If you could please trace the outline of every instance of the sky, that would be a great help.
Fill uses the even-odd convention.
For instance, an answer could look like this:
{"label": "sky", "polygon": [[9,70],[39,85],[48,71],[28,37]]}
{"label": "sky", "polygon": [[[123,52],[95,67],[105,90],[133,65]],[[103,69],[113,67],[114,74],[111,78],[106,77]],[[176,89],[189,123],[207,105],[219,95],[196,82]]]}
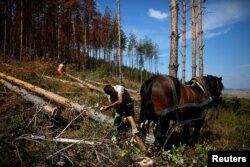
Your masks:
{"label": "sky", "polygon": [[[250,9],[250,0],[207,0],[203,5],[204,9],[203,22],[203,30],[204,34],[203,38],[204,50],[204,75],[210,74],[208,75],[222,76],[224,87],[230,89],[250,89]],[[170,48],[170,0],[121,0],[121,25],[127,37],[131,31],[140,39],[147,37],[153,40],[153,42],[158,44],[159,48],[158,71],[163,74],[169,74]],[[188,11],[187,20],[187,29],[186,72],[186,78],[187,80],[191,79],[192,44],[191,43],[191,31],[190,0],[187,0],[187,7]],[[102,12],[108,7],[114,15],[117,11],[116,0],[97,0],[97,8]],[[178,61],[179,65],[178,74],[178,78],[181,78],[181,54],[178,55]],[[179,15],[179,33],[181,33],[181,15]],[[181,49],[181,38],[180,36],[179,45],[179,53]],[[197,59],[197,67],[198,65],[198,57]],[[198,74],[198,67],[197,69],[197,76]]]}

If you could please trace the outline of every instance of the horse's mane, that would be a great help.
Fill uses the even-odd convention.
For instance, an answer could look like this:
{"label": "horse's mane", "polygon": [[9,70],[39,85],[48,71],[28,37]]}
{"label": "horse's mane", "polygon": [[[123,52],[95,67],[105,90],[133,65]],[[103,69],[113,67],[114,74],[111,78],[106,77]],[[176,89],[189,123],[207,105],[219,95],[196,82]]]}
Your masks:
{"label": "horse's mane", "polygon": [[221,83],[222,78],[219,78],[215,76],[211,75],[207,75],[206,77],[207,83],[208,81],[211,86],[212,84],[214,88],[215,86],[213,85],[215,85],[218,80],[220,82],[218,82],[221,88],[224,89],[224,86],[222,82]]}
{"label": "horse's mane", "polygon": [[217,90],[218,89],[217,84],[219,84],[221,91],[224,87],[224,86],[221,80],[222,80],[222,77],[219,78],[215,76],[211,75],[208,75],[203,77],[205,79],[210,90],[209,90],[211,95],[214,96],[216,94]]}

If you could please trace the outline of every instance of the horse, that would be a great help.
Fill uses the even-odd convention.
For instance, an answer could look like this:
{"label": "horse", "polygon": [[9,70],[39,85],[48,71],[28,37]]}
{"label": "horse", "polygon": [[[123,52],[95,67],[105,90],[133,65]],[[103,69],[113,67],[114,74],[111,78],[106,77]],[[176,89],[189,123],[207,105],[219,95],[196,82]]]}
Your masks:
{"label": "horse", "polygon": [[155,147],[164,149],[168,140],[171,136],[175,129],[176,125],[183,125],[183,130],[184,138],[189,139],[189,126],[192,121],[195,127],[192,136],[192,142],[197,142],[199,137],[200,130],[204,122],[207,111],[208,106],[213,103],[219,103],[221,100],[221,94],[224,87],[222,81],[222,77],[218,77],[210,75],[205,76],[201,78],[192,79],[188,84],[183,84],[177,79],[171,76],[155,75],[145,81],[142,85],[140,90],[141,104],[140,118],[139,118],[141,134],[144,138],[149,129],[149,125],[154,125]]}

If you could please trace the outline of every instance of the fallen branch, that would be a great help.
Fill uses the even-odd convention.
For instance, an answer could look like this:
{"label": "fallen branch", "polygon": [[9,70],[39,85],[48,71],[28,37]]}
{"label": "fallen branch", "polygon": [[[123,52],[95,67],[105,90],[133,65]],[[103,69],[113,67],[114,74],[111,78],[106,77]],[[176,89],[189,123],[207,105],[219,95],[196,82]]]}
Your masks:
{"label": "fallen branch", "polygon": [[48,159],[61,152],[73,146],[75,144],[72,144],[68,145],[68,146],[61,149],[62,150],[57,151],[51,155],[47,156],[46,159]]}
{"label": "fallen branch", "polygon": [[104,143],[97,141],[82,140],[84,139],[80,140],[76,139],[60,138],[50,138],[52,139],[47,138],[44,136],[28,135],[30,136],[22,137],[24,139],[42,140],[49,141],[57,142],[66,143],[84,144],[93,146],[94,145],[100,145]]}
{"label": "fallen branch", "polygon": [[0,83],[1,83],[6,87],[11,90],[21,95],[25,100],[30,102],[34,104],[38,107],[42,109],[41,110],[47,113],[47,114],[54,115],[56,113],[57,113],[58,108],[56,107],[54,107],[46,102],[46,101],[39,97],[32,94],[31,94],[24,89],[21,88],[11,84],[11,83],[8,82],[4,80],[0,79]]}
{"label": "fallen branch", "polygon": [[81,115],[82,117],[82,113],[79,114],[79,115],[72,120],[71,120],[69,124],[68,122],[68,125],[61,131],[62,132],[55,137],[57,138],[64,133],[67,128],[72,124],[72,122],[79,118]]}

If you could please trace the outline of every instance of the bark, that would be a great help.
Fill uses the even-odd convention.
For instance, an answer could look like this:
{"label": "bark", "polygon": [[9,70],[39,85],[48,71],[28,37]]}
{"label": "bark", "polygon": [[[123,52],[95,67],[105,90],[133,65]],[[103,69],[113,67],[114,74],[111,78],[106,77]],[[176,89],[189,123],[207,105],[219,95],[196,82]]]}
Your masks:
{"label": "bark", "polygon": [[196,60],[196,20],[195,5],[195,0],[191,0],[191,4],[192,16],[192,78],[196,77],[196,67],[197,69]]}
{"label": "bark", "polygon": [[19,54],[20,57],[20,61],[22,59],[22,55],[23,41],[23,0],[21,0],[21,13],[20,28],[20,56]]}
{"label": "bark", "polygon": [[68,99],[58,95],[54,93],[43,89],[26,82],[20,80],[2,73],[0,71],[0,78],[4,78],[3,79],[8,81],[25,88],[26,89],[27,89],[34,92],[47,98],[50,100],[54,101],[57,103],[66,107],[72,108],[81,113],[83,111],[85,111],[85,114],[91,118],[92,119],[98,122],[105,122],[111,124],[113,123],[113,119],[112,118],[101,113],[96,111],[96,110],[89,107],[84,106],[77,103],[72,102]]}
{"label": "bark", "polygon": [[85,88],[87,87],[83,85],[83,84],[75,82],[73,82],[61,79],[51,77],[47,76],[44,76],[44,78],[57,81],[68,84],[81,87],[84,88]]}
{"label": "bark", "polygon": [[198,32],[199,48],[199,76],[200,78],[203,77],[204,73],[203,62],[203,37],[202,22],[202,0],[198,0]]}
{"label": "bark", "polygon": [[183,24],[182,39],[182,83],[185,83],[186,77],[185,78],[186,66],[186,46],[187,48],[186,41],[186,0],[182,0],[182,7],[183,15],[182,20]]}
{"label": "bark", "polygon": [[[100,82],[94,81],[87,79],[84,80],[90,83],[95,84],[99,86],[103,86],[104,87],[106,85],[108,85]],[[130,93],[138,94],[139,92],[139,91],[128,88],[125,89]]]}
{"label": "bark", "polygon": [[[5,14],[4,27],[4,43],[3,54],[5,60],[6,57],[6,48],[7,34],[7,14]],[[5,12],[7,13],[7,8],[6,6]]]}
{"label": "bark", "polygon": [[170,59],[169,72],[170,76],[176,77],[177,79],[178,63],[178,1],[176,0],[171,0],[171,38],[170,55]]}
{"label": "bark", "polygon": [[122,84],[122,62],[121,47],[121,28],[120,13],[120,0],[117,0],[118,10],[118,58],[119,74],[120,84]]}
{"label": "bark", "polygon": [[50,115],[54,116],[58,113],[60,113],[56,111],[58,110],[57,107],[54,107],[46,102],[46,101],[39,97],[32,94],[31,94],[24,89],[23,89],[12,84],[4,80],[0,79],[0,81],[4,86],[13,91],[21,95],[25,100],[30,102],[34,104],[38,107],[41,107],[43,111]]}
{"label": "bark", "polygon": [[71,102],[70,100],[58,95],[54,93],[43,89],[39,87],[33,85],[29,83],[23,81],[16,78],[12,77],[0,72],[0,77],[10,82],[20,86],[24,88],[34,92],[47,98],[56,102],[57,103],[66,107],[70,107],[74,109],[79,112],[82,112],[84,109],[85,108],[77,103]]}
{"label": "bark", "polygon": [[103,89],[98,87],[94,86],[93,85],[81,80],[80,79],[73,76],[69,74],[67,74],[65,75],[72,79],[80,83],[89,88],[93,90],[100,91],[98,92],[104,93]]}

